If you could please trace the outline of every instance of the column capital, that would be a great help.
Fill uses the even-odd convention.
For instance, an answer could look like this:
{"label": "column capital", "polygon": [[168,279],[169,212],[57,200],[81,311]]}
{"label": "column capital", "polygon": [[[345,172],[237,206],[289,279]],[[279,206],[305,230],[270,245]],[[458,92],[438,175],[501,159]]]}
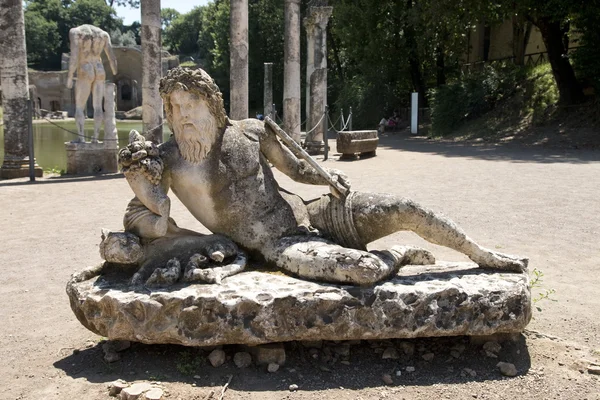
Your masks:
{"label": "column capital", "polygon": [[305,18],[305,21],[308,20],[314,25],[318,25],[319,29],[325,29],[331,16],[333,11],[333,7],[329,6],[324,7],[310,7],[309,12],[309,16]]}

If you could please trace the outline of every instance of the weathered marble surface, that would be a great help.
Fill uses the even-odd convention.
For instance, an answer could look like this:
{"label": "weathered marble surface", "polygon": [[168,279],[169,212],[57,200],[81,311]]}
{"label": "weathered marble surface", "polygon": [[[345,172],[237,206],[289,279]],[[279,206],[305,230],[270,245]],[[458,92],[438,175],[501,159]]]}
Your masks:
{"label": "weathered marble surface", "polygon": [[396,278],[371,287],[357,287],[315,283],[284,276],[255,271],[247,272],[224,279],[221,285],[200,284],[190,285],[175,285],[165,289],[134,291],[125,283],[131,271],[110,272],[111,264],[100,277],[100,266],[73,276],[67,287],[72,309],[82,324],[95,333],[109,338],[151,343],[167,343],[191,346],[206,346],[224,344],[256,344],[296,340],[338,340],[404,338],[463,335],[484,335],[522,331],[531,319],[531,298],[527,273],[493,273],[483,271],[470,263],[443,264],[434,266],[406,266]]}

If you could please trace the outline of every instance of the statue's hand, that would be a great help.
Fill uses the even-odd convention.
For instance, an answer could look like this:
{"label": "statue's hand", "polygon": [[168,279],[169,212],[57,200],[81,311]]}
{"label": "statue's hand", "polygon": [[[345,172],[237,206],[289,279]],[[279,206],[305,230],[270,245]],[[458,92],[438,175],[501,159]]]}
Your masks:
{"label": "statue's hand", "polygon": [[[351,185],[350,180],[347,175],[343,172],[339,170],[330,168],[328,171],[334,181],[338,183],[344,188],[346,189],[346,194],[350,189]],[[343,194],[338,192],[333,186],[330,186],[330,190],[334,196],[338,198],[342,198]]]}
{"label": "statue's hand", "polygon": [[118,159],[119,165],[126,177],[133,175],[142,175],[156,186],[160,183],[164,166],[159,154],[159,149],[152,141],[146,141],[145,137],[133,129],[129,136],[129,144],[120,150]]}

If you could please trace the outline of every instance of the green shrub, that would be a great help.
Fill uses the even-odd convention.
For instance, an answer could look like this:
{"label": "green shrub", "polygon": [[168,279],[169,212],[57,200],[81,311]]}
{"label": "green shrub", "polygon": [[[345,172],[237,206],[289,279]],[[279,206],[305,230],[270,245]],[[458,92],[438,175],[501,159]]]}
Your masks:
{"label": "green shrub", "polygon": [[558,91],[549,64],[542,65],[535,67],[517,67],[511,64],[498,64],[496,65],[486,65],[482,71],[467,75],[461,80],[433,89],[430,93],[432,132],[433,136],[443,136],[451,133],[468,121],[480,117],[486,113],[499,107],[509,105],[511,116],[514,116],[515,109],[518,116],[531,115],[536,122],[544,114],[548,107],[558,102]]}

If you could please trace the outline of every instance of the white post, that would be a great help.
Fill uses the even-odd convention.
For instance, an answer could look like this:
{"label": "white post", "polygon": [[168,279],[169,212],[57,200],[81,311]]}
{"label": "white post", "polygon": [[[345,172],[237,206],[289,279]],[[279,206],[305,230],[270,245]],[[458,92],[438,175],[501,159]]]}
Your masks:
{"label": "white post", "polygon": [[418,93],[414,91],[411,95],[411,134],[418,134]]}

